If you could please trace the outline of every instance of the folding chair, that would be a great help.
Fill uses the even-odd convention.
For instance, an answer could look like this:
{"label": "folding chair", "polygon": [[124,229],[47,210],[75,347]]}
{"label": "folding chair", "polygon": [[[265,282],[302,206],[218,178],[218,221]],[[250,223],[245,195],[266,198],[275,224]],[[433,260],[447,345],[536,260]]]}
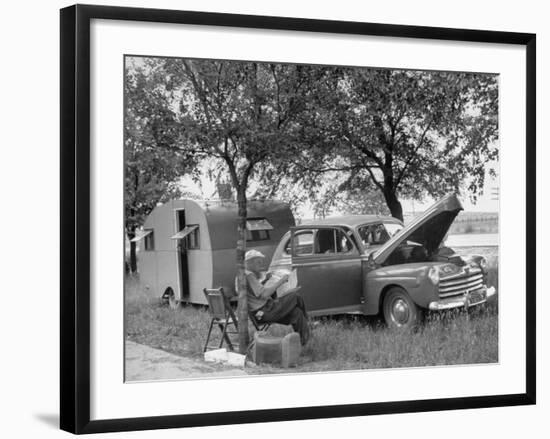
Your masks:
{"label": "folding chair", "polygon": [[[211,289],[204,288],[203,291],[208,302],[209,307],[209,311],[212,317],[209,328],[207,339],[204,348],[204,352],[206,352],[208,348],[215,349],[223,348],[222,347],[225,340],[230,350],[233,350],[233,346],[229,337],[228,334],[238,334],[238,325],[237,320],[228,300],[224,294],[223,288]],[[222,333],[220,343],[218,347],[210,346],[208,345],[214,324],[217,324]],[[229,325],[233,325],[234,330],[228,330]]]}
{"label": "folding chair", "polygon": [[256,330],[257,331],[267,331],[271,325],[271,323],[269,322],[259,322],[255,315],[256,312],[249,312],[249,318]]}

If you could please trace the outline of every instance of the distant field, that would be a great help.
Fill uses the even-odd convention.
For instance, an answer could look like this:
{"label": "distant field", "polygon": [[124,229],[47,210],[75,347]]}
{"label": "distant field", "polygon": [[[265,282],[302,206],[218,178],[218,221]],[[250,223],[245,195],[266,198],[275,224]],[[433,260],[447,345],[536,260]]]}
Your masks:
{"label": "distant field", "polygon": [[497,248],[499,244],[499,233],[464,233],[462,234],[451,234],[447,236],[444,245],[453,248],[469,247],[473,248],[486,247],[493,247]]}
{"label": "distant field", "polygon": [[493,213],[461,212],[453,223],[448,234],[475,233],[498,233],[498,213]]}
{"label": "distant field", "polygon": [[[497,212],[466,212],[462,211],[458,215],[449,229],[449,234],[467,234],[471,233],[480,234],[487,234],[498,233],[499,228],[498,225],[499,218]],[[421,212],[414,213],[408,212],[404,214],[404,221],[406,225],[415,218]]]}
{"label": "distant field", "polygon": [[[498,361],[498,301],[473,311],[429,315],[426,322],[419,330],[401,332],[388,330],[377,317],[344,316],[316,319],[312,332],[312,338],[302,353],[296,372],[304,372],[380,368],[428,366],[461,364],[490,363]],[[200,359],[210,319],[206,308],[197,306],[186,306],[176,310],[170,309],[157,299],[148,298],[143,292],[137,279],[129,277],[126,286],[126,337],[130,340],[179,355]],[[497,248],[456,249],[462,252],[483,254],[487,257],[490,265],[488,284],[498,287]],[[258,366],[246,369],[248,373],[258,374],[285,372],[285,370],[267,366]],[[289,327],[273,325],[269,331],[276,336],[289,332]]]}

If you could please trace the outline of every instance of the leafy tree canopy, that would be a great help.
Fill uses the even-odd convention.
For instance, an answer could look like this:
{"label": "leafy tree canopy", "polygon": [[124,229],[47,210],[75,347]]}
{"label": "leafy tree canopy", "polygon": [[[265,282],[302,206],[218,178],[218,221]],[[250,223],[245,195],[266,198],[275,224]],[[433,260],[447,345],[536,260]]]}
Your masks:
{"label": "leafy tree canopy", "polygon": [[399,197],[421,199],[427,195],[438,197],[448,192],[467,190],[474,199],[483,187],[486,163],[498,159],[497,139],[498,135],[498,97],[497,78],[493,75],[464,73],[352,68],[327,68],[322,81],[317,81],[318,92],[310,103],[309,111],[304,113],[304,147],[296,151],[297,167],[304,170],[310,182],[322,173],[338,170],[347,173],[351,185],[362,181],[364,187],[376,187],[382,194],[393,216],[403,219]]}
{"label": "leafy tree canopy", "polygon": [[[125,168],[125,223],[126,231],[130,239],[134,237],[137,229],[142,226],[146,217],[157,204],[181,195],[177,182],[178,178],[190,169],[194,161],[192,157],[181,152],[160,147],[174,142],[177,135],[174,116],[164,96],[163,90],[159,88],[158,77],[151,71],[151,63],[137,66],[131,64],[127,65],[125,80],[125,140],[124,144]],[[136,271],[135,245],[132,245],[130,259],[131,270]]]}

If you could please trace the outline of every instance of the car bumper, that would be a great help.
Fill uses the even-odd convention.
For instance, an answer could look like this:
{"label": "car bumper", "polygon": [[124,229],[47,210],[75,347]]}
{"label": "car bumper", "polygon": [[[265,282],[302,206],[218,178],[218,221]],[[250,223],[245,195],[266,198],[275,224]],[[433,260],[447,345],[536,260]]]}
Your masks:
{"label": "car bumper", "polygon": [[468,308],[485,302],[497,294],[496,290],[493,286],[488,288],[484,287],[459,296],[430,302],[428,306],[429,310],[434,311],[439,311],[462,307]]}

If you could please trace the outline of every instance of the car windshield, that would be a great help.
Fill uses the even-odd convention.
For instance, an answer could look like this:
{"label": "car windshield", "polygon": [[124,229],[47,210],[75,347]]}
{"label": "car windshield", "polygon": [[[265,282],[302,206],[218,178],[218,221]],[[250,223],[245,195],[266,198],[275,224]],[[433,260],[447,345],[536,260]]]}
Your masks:
{"label": "car windshield", "polygon": [[398,233],[403,229],[403,226],[401,224],[395,223],[384,223],[384,226],[390,237],[390,238],[397,234]]}
{"label": "car windshield", "polygon": [[359,226],[358,231],[364,246],[369,247],[375,245],[381,245],[388,241],[392,237],[400,231],[404,227],[400,224],[391,222],[385,222],[381,223],[368,224],[360,227]]}

